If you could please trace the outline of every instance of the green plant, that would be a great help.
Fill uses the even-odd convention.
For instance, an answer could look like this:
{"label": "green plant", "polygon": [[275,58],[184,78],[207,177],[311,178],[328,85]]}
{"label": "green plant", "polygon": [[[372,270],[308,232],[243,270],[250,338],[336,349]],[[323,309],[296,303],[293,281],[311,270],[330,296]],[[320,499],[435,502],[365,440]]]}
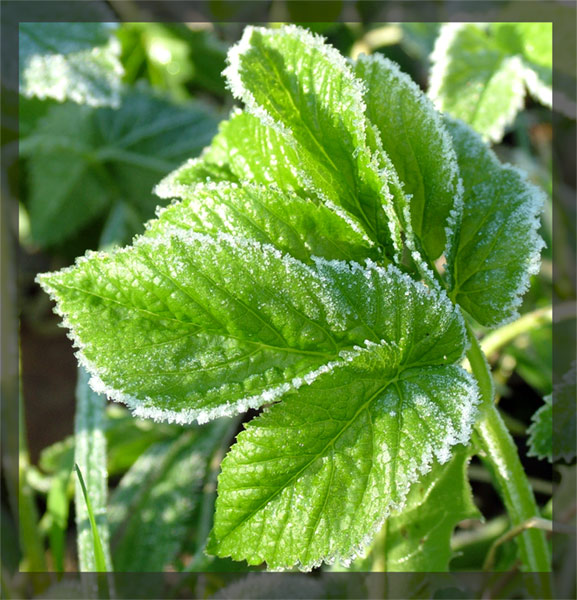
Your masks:
{"label": "green plant", "polygon": [[[473,321],[491,329],[515,318],[531,274],[537,273],[542,240],[537,233],[544,195],[515,168],[503,164],[467,125],[440,115],[416,85],[391,62],[376,54],[351,64],[318,37],[294,26],[273,30],[249,28],[229,53],[228,84],[245,109],[234,111],[204,153],[168,176],[157,187],[158,196],[180,200],[164,208],[128,248],[88,254],[70,268],[38,277],[41,286],[55,298],[95,390],[128,405],[137,416],[189,425],[262,407],[262,414],[248,423],[222,464],[214,523],[207,552],[276,569],[296,567],[307,570],[323,562],[351,563],[377,535],[374,556],[386,557],[382,570],[447,570],[451,554],[449,539],[458,521],[476,515],[465,471],[473,452],[489,463],[513,526],[519,528],[518,553],[525,570],[546,573],[551,565],[543,531],[523,528],[540,514],[510,436],[496,409],[491,374],[472,328]],[[546,576],[539,583],[542,594],[549,594]]]}
{"label": "green plant", "polygon": [[[485,138],[492,141],[498,141],[503,137],[506,127],[510,125],[523,105],[527,89],[534,98],[546,106],[552,107],[553,93],[553,50],[552,23],[449,23],[441,27],[432,56],[432,67],[429,94],[440,110],[446,111],[468,123]],[[564,107],[565,103],[559,102],[558,107]]]}

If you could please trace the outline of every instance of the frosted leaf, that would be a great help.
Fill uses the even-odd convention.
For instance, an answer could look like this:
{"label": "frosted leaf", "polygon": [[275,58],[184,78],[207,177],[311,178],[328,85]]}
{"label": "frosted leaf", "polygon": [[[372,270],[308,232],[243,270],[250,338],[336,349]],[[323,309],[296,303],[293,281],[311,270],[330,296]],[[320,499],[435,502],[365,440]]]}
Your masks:
{"label": "frosted leaf", "polygon": [[365,100],[367,107],[367,116],[378,129],[382,146],[390,159],[403,185],[403,193],[411,196],[410,207],[412,230],[420,240],[429,258],[433,260],[441,254],[445,245],[445,228],[451,211],[459,200],[459,175],[456,159],[451,140],[439,114],[418,86],[391,61],[378,54],[369,57],[361,54],[355,66],[355,74],[366,83]]}
{"label": "frosted leaf", "polygon": [[493,153],[469,127],[456,121],[446,121],[454,142],[464,189],[462,222],[455,224],[446,254],[451,297],[484,326],[495,327],[518,316],[517,310],[530,283],[530,276],[538,272],[540,263],[540,253],[544,243],[538,233],[544,201],[544,193],[528,181],[525,175],[510,165],[502,165]]}
{"label": "frosted leaf", "polygon": [[182,201],[171,205],[159,212],[159,218],[147,224],[147,236],[161,235],[168,226],[210,234],[227,233],[272,245],[300,260],[311,263],[311,255],[321,256],[328,259],[363,260],[368,257],[375,259],[381,258],[379,250],[357,223],[357,227],[351,226],[352,217],[341,215],[327,207],[302,198],[294,192],[280,190],[275,187],[245,183],[242,187],[223,182],[198,184],[179,190]]}
{"label": "frosted leaf", "polygon": [[120,45],[117,39],[110,35],[115,25],[102,23],[20,23],[19,35],[20,91],[26,97],[52,98],[61,102],[67,100],[92,106],[105,106],[118,107],[120,102],[121,80],[123,68],[120,62]]}
{"label": "frosted leaf", "polygon": [[[210,553],[245,560],[252,566],[266,561],[268,569],[298,568],[308,570],[322,562],[349,561],[363,550],[391,511],[402,508],[412,483],[429,470],[434,460],[445,463],[451,455],[453,446],[468,443],[476,415],[477,393],[473,380],[461,367],[446,363],[441,348],[450,341],[464,347],[448,329],[436,339],[438,346],[426,344],[427,333],[414,326],[433,304],[438,308],[439,299],[433,294],[424,297],[420,309],[405,311],[402,305],[390,306],[386,318],[390,333],[396,330],[396,337],[368,343],[346,362],[287,396],[248,424],[223,462],[218,487],[215,522],[207,548]],[[401,330],[410,336],[400,347],[395,342]],[[409,338],[417,330],[417,339]]]}
{"label": "frosted leaf", "polygon": [[[462,346],[450,342],[463,338],[462,323],[452,304],[440,302],[438,308],[420,317],[414,333],[391,321],[389,305],[403,305],[406,315],[419,310],[430,295],[426,288],[394,270],[386,271],[374,265],[320,260],[310,267],[270,246],[221,233],[211,236],[176,228],[156,237],[143,236],[131,247],[109,253],[90,253],[73,267],[38,277],[42,286],[57,299],[59,310],[80,352],[78,357],[92,375],[92,388],[126,404],[139,416],[181,423],[206,420],[260,406],[316,378],[356,354],[367,339],[376,344],[383,338],[393,339],[400,352],[424,352],[442,348],[452,362],[461,357]],[[442,341],[435,332],[447,333]]]}
{"label": "frosted leaf", "polygon": [[309,190],[316,189],[330,201],[342,207],[360,220],[372,239],[383,245],[389,256],[394,257],[400,250],[399,227],[387,188],[387,177],[380,169],[367,138],[368,123],[365,116],[364,85],[354,75],[350,66],[338,51],[324,43],[323,39],[295,26],[287,26],[276,30],[247,27],[240,42],[230,50],[225,74],[233,94],[245,103],[246,110],[274,129],[298,152],[301,182]]}

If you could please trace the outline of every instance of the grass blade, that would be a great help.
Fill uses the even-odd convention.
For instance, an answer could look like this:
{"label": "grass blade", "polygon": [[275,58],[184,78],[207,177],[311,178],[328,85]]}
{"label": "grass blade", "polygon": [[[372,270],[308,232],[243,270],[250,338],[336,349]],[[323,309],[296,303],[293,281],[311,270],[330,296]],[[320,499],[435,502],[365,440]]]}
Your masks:
{"label": "grass blade", "polygon": [[95,563],[95,570],[98,572],[107,572],[107,562],[105,557],[102,543],[92,508],[90,500],[82,474],[77,464],[75,464],[75,468],[80,484],[84,498],[92,532]]}

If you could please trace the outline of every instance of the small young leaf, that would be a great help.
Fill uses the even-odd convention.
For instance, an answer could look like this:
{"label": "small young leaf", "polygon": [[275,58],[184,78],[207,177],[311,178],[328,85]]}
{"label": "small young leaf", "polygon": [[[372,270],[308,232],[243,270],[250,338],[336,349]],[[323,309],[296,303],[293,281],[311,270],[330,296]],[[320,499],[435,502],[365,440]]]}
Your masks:
{"label": "small young leaf", "polygon": [[412,486],[405,505],[402,510],[391,515],[385,523],[385,562],[387,571],[400,572],[445,572],[449,570],[449,563],[452,556],[450,540],[456,525],[463,519],[481,517],[474,503],[470,486],[467,477],[467,468],[469,456],[465,448],[459,447],[455,452],[450,462],[444,465],[435,464],[430,472]]}
{"label": "small young leaf", "polygon": [[525,93],[524,82],[524,67],[520,57],[508,55],[495,40],[487,26],[476,24],[464,24],[450,23],[441,28],[432,58],[433,66],[431,73],[429,94],[435,103],[438,109],[464,121],[470,125],[486,139],[499,142],[504,133],[505,127],[509,125],[523,105]]}
{"label": "small young leaf", "polygon": [[247,27],[241,41],[229,51],[229,66],[225,71],[233,94],[244,101],[248,111],[276,130],[298,151],[301,167],[299,176],[304,187],[350,212],[361,221],[372,239],[385,247],[390,257],[400,250],[399,224],[392,203],[386,175],[379,168],[378,158],[372,153],[363,98],[364,90],[362,82],[355,78],[351,68],[335,49],[323,43],[323,39],[297,27],[288,26],[275,30]]}
{"label": "small young leaf", "polygon": [[545,458],[551,463],[553,459],[553,416],[552,395],[544,397],[544,404],[535,413],[532,417],[532,423],[528,430],[529,437],[528,441],[529,447],[528,455],[537,457],[541,459]]}
{"label": "small young leaf", "polygon": [[120,48],[118,41],[110,37],[111,29],[114,25],[103,23],[51,23],[21,23],[19,33],[20,91],[25,97],[53,98],[60,101],[68,100],[92,106],[119,106],[120,100],[121,78],[123,71],[119,58]]}
{"label": "small young leaf", "polygon": [[355,66],[355,74],[365,82],[366,90],[364,98],[367,105],[367,116],[379,131],[383,148],[390,158],[400,179],[404,184],[404,192],[411,195],[410,205],[412,228],[432,261],[443,252],[445,244],[445,229],[449,215],[460,194],[458,168],[450,137],[439,115],[425,95],[409,77],[400,71],[397,65],[378,54],[369,57],[361,54]]}
{"label": "small young leaf", "polygon": [[576,443],[577,433],[575,410],[576,386],[576,365],[574,360],[572,366],[559,383],[554,386],[552,395],[544,397],[545,404],[532,416],[532,424],[528,430],[529,455],[555,462],[562,459],[568,462],[572,461],[576,455]]}
{"label": "small young leaf", "polygon": [[[391,509],[402,507],[411,483],[428,470],[434,457],[446,463],[455,444],[467,442],[475,418],[476,390],[471,378],[459,367],[453,365],[465,344],[458,316],[450,302],[391,269],[385,273],[377,269],[368,273],[374,291],[372,327],[383,337],[379,343],[367,341],[364,349],[357,349],[310,384],[289,395],[249,423],[223,462],[214,526],[207,551],[256,564],[265,561],[270,569],[293,567],[308,569],[324,561],[349,560],[368,543]],[[429,316],[434,312],[441,319],[433,321]],[[452,355],[443,354],[452,347]]]}
{"label": "small young leaf", "polygon": [[147,224],[146,236],[162,235],[168,226],[214,235],[223,232],[272,245],[302,261],[312,263],[311,256],[335,259],[362,261],[366,258],[379,259],[380,251],[364,233],[359,223],[346,213],[338,214],[324,205],[305,200],[290,191],[282,192],[276,188],[244,183],[243,187],[222,183],[218,184],[202,184],[178,190],[183,202],[171,205],[159,213],[159,218]]}
{"label": "small young leaf", "polygon": [[539,271],[540,252],[545,244],[538,233],[540,216],[544,203],[543,192],[528,181],[524,175],[512,166],[501,164],[493,153],[467,125],[454,121],[446,121],[453,139],[464,188],[464,205],[461,223],[455,223],[446,252],[448,273],[452,290],[450,296],[481,324],[488,327],[495,327],[515,318],[523,295],[529,286],[529,277]]}

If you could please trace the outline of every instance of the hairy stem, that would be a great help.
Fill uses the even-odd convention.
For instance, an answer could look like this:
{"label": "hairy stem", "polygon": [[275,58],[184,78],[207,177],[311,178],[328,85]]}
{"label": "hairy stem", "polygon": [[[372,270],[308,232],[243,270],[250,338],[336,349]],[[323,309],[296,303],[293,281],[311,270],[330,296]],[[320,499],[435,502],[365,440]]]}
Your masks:
{"label": "hairy stem", "polygon": [[[534,496],[519,458],[516,447],[493,402],[494,392],[492,380],[487,362],[479,344],[473,333],[469,327],[469,334],[471,345],[467,355],[473,374],[478,382],[481,398],[481,413],[476,425],[476,431],[481,447],[493,469],[499,485],[501,495],[510,518],[512,527],[517,527],[531,519],[540,516]],[[551,570],[549,552],[544,532],[538,529],[527,529],[518,538],[520,558],[526,572],[545,573]],[[552,594],[548,575],[540,578],[540,597],[549,598]]]}

